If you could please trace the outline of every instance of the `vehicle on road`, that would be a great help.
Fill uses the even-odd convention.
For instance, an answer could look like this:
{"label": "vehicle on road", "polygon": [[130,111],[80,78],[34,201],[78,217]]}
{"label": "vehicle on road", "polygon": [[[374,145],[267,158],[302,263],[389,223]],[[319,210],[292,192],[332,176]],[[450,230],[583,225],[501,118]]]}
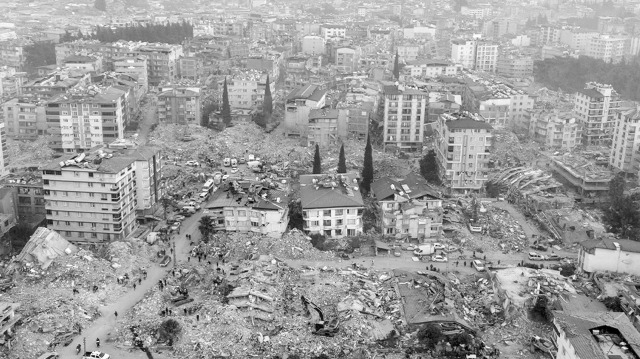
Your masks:
{"label": "vehicle on road", "polygon": [[85,352],[82,358],[83,359],[109,359],[111,355],[97,351],[92,351],[94,352]]}
{"label": "vehicle on road", "polygon": [[483,262],[479,260],[473,260],[472,263],[473,267],[479,272],[485,271],[485,266]]}
{"label": "vehicle on road", "polygon": [[563,259],[563,258],[556,254],[550,254],[545,256],[545,260],[555,261],[556,260],[560,261],[559,260]]}
{"label": "vehicle on road", "polygon": [[393,255],[396,257],[400,257],[401,255],[400,251],[396,249],[393,250]]}
{"label": "vehicle on road", "polygon": [[460,248],[456,246],[452,246],[454,245],[448,247],[444,250],[449,253],[459,251]]}
{"label": "vehicle on road", "polygon": [[177,215],[174,219],[175,222],[181,222],[185,220],[187,218],[183,215]]}
{"label": "vehicle on road", "polygon": [[181,222],[174,222],[172,226],[171,227],[171,231],[173,231],[178,232],[181,226]]}
{"label": "vehicle on road", "polygon": [[195,201],[191,201],[187,204],[190,206],[194,207],[196,211],[201,209],[201,206]]}
{"label": "vehicle on road", "polygon": [[171,261],[171,257],[169,255],[165,255],[161,260],[160,262],[160,266],[162,267],[166,267]]}
{"label": "vehicle on road", "polygon": [[533,244],[535,245],[531,245],[530,247],[535,250],[542,251],[544,252],[548,250],[549,249],[545,246],[540,244]]}
{"label": "vehicle on road", "polygon": [[433,255],[431,258],[432,261],[437,262],[448,262],[448,258],[446,256],[438,255]]}
{"label": "vehicle on road", "polygon": [[403,248],[408,251],[415,251],[413,250],[417,249],[417,247],[413,245],[409,245]]}
{"label": "vehicle on road", "polygon": [[529,260],[540,261],[544,260],[544,256],[541,255],[535,252],[530,252],[528,256]]}
{"label": "vehicle on road", "polygon": [[194,206],[189,205],[187,206],[182,207],[182,211],[183,215],[188,216],[195,214],[197,210]]}
{"label": "vehicle on road", "polygon": [[199,194],[199,197],[205,199],[207,199],[209,195],[209,192],[203,192]]}
{"label": "vehicle on road", "polygon": [[436,250],[444,250],[445,248],[445,246],[443,244],[439,243],[435,242],[437,243],[433,243],[433,249]]}
{"label": "vehicle on road", "polygon": [[413,253],[414,255],[419,256],[428,256],[433,254],[434,252],[433,247],[430,245],[422,245],[413,251]]}

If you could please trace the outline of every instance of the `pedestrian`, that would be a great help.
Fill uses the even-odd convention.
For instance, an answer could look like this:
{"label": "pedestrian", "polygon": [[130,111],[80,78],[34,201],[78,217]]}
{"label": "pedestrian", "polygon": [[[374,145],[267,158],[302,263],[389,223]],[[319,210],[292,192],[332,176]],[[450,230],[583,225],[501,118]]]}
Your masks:
{"label": "pedestrian", "polygon": [[98,349],[100,346],[100,340],[98,337],[96,340],[96,345]]}
{"label": "pedestrian", "polygon": [[176,270],[172,269],[172,276],[175,277],[175,271]]}
{"label": "pedestrian", "polygon": [[208,259],[207,258],[207,254],[205,252],[204,254],[204,260]]}
{"label": "pedestrian", "polygon": [[459,265],[459,261],[456,261],[456,267],[460,266]]}
{"label": "pedestrian", "polygon": [[190,260],[191,256],[188,256],[188,262],[190,262]]}
{"label": "pedestrian", "polygon": [[496,262],[499,264],[502,262],[499,260]]}
{"label": "pedestrian", "polygon": [[216,261],[216,267],[219,268],[219,263],[220,262]]}
{"label": "pedestrian", "polygon": [[201,262],[201,258],[203,257],[199,256],[198,257],[198,262]]}
{"label": "pedestrian", "polygon": [[466,268],[466,264],[467,264],[465,260],[463,263],[463,264]]}
{"label": "pedestrian", "polygon": [[136,287],[136,285],[134,282],[133,284],[133,288],[135,291]]}
{"label": "pedestrian", "polygon": [[170,253],[173,254],[173,248],[170,248]]}
{"label": "pedestrian", "polygon": [[142,280],[142,278],[139,278],[138,281],[139,284],[141,284]]}
{"label": "pedestrian", "polygon": [[199,314],[196,315],[196,320],[199,321]]}
{"label": "pedestrian", "polygon": [[185,317],[187,314],[187,310],[185,307],[183,310]]}
{"label": "pedestrian", "polygon": [[118,315],[117,311],[115,311],[114,314],[114,315],[117,320]]}
{"label": "pedestrian", "polygon": [[486,255],[484,255],[483,258],[483,260],[487,261],[486,260]]}

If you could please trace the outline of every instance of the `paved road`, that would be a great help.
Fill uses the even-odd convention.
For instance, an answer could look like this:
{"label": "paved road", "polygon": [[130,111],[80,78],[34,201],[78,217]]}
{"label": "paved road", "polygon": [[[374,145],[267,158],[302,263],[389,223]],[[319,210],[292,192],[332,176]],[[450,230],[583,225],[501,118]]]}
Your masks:
{"label": "paved road", "polygon": [[[124,320],[125,313],[141,300],[147,292],[155,287],[160,279],[164,278],[172,267],[160,267],[155,265],[148,269],[148,278],[141,283],[135,290],[132,289],[118,301],[100,309],[102,316],[89,327],[84,329],[81,335],[77,336],[68,347],[58,348],[58,352],[62,359],[80,358],[75,349],[78,344],[83,344],[83,338],[86,338],[87,351],[96,350],[96,338],[100,338],[101,342],[100,350],[111,355],[115,359],[146,359],[147,355],[138,350],[132,352],[127,349],[118,348],[112,343],[108,339],[116,324],[114,312],[118,312],[120,321]],[[175,237],[176,247],[176,258],[178,263],[187,262],[187,258],[190,248],[185,238],[186,233],[192,234],[192,240],[199,240],[200,235],[197,229],[202,212],[198,213],[186,219],[183,223],[181,234]],[[154,359],[167,359],[167,355],[153,353]]]}

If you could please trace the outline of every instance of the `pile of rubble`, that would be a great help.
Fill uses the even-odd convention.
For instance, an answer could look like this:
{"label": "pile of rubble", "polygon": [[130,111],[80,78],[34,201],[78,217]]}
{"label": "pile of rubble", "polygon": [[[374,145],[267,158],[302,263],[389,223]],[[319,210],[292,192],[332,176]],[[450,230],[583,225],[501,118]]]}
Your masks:
{"label": "pile of rubble", "polygon": [[45,164],[49,162],[53,159],[54,151],[48,146],[49,137],[45,136],[39,136],[36,140],[30,141],[20,141],[12,140],[11,138],[7,139],[7,154],[11,161],[8,167],[11,168],[16,168],[37,167]]}
{"label": "pile of rubble", "polygon": [[522,165],[528,163],[534,163],[539,155],[539,145],[533,141],[521,142],[513,132],[506,130],[494,131],[493,145],[491,159],[497,165],[498,169]]}

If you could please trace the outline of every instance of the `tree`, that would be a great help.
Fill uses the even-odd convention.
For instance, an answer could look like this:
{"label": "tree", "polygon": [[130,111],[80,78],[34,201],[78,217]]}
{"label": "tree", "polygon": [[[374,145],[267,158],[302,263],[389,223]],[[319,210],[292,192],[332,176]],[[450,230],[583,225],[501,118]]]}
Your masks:
{"label": "tree", "polygon": [[200,125],[203,127],[208,127],[209,125],[209,120],[210,114],[218,110],[218,105],[214,103],[209,103],[204,106],[203,107],[201,111],[201,118]]}
{"label": "tree", "polygon": [[215,228],[214,219],[210,216],[204,216],[199,220],[199,224],[198,228],[202,236],[202,238],[205,243],[209,241],[209,236],[215,232]]}
{"label": "tree", "polygon": [[304,222],[302,208],[300,200],[293,200],[288,203],[289,211],[289,218],[288,229],[294,229],[303,230]]}
{"label": "tree", "polygon": [[273,108],[273,103],[272,96],[270,88],[270,82],[269,75],[267,75],[265,90],[264,94],[263,107],[263,115],[266,122],[268,122],[269,121],[272,114]]}
{"label": "tree", "polygon": [[372,148],[369,136],[367,136],[367,142],[364,153],[364,161],[363,165],[361,186],[365,194],[368,194],[370,190],[370,185],[373,180],[374,172],[373,165]]}
{"label": "tree", "polygon": [[623,312],[624,310],[622,306],[620,297],[613,297],[609,296],[602,299],[602,303],[606,306],[605,307],[611,311],[616,312]]}
{"label": "tree", "polygon": [[320,174],[322,173],[321,162],[320,153],[318,144],[316,144],[313,165],[313,174]]}
{"label": "tree", "polygon": [[437,163],[436,154],[434,150],[430,150],[419,162],[421,175],[429,182],[439,185],[441,182],[439,174],[439,168]]}
{"label": "tree", "polygon": [[609,195],[613,204],[623,199],[624,196],[625,184],[624,172],[620,172],[610,181],[609,190]]}
{"label": "tree", "polygon": [[106,0],[95,0],[94,5],[95,8],[101,11],[106,11]]}
{"label": "tree", "polygon": [[172,346],[174,342],[179,338],[182,333],[182,326],[177,320],[173,319],[168,319],[161,323],[158,332],[161,341],[167,341],[169,346]]}
{"label": "tree", "polygon": [[228,89],[226,77],[225,77],[223,90],[222,105],[222,115],[223,121],[227,127],[230,125],[232,120],[230,107],[228,95]]}
{"label": "tree", "polygon": [[342,144],[340,149],[339,156],[339,160],[338,164],[337,173],[346,173],[347,171],[345,155],[344,150],[344,144]]}
{"label": "tree", "polygon": [[417,337],[420,343],[424,345],[427,349],[433,349],[444,336],[442,333],[441,327],[435,324],[427,324],[421,328],[418,332]]}
{"label": "tree", "polygon": [[399,62],[399,55],[397,50],[396,52],[394,61],[393,74],[395,79],[398,80],[399,78],[400,73]]}
{"label": "tree", "polygon": [[640,228],[640,209],[633,197],[624,195],[625,180],[623,173],[619,173],[611,180],[609,192],[611,203],[609,207],[605,209],[603,219],[610,232],[617,233],[624,237],[636,240],[638,239],[637,235]]}

